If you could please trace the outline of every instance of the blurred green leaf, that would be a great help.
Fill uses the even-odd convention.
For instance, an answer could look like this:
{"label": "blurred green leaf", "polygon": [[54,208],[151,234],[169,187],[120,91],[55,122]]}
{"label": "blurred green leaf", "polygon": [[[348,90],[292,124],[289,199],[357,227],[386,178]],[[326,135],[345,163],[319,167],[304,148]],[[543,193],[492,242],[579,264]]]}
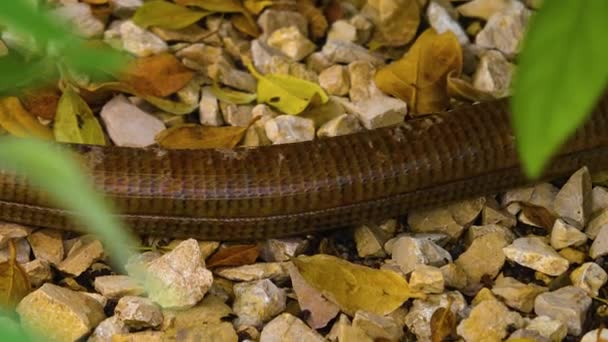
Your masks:
{"label": "blurred green leaf", "polygon": [[528,176],[534,178],[540,176],[552,153],[556,151],[565,140],[585,119],[591,111],[598,97],[605,89],[608,79],[608,46],[605,42],[608,35],[608,1],[598,0],[580,0],[576,1],[546,1],[541,9],[531,22],[520,57],[512,104],[514,114],[513,123],[520,156],[524,170]]}
{"label": "blurred green leaf", "polygon": [[184,28],[193,24],[207,15],[211,14],[211,12],[191,9],[163,0],[154,0],[146,2],[143,6],[139,7],[133,17],[133,21],[138,25],[144,28],[148,28],[150,26],[156,26],[167,29],[176,30]]}

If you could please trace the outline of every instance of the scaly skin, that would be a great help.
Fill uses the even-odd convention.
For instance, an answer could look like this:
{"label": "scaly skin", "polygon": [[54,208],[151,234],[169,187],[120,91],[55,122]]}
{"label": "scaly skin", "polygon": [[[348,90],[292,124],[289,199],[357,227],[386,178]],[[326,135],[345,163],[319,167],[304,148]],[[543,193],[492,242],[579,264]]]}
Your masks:
{"label": "scaly skin", "polygon": [[[479,104],[409,121],[397,127],[383,128],[351,135],[300,143],[229,150],[212,149],[191,151],[84,146],[72,146],[80,155],[96,186],[113,201],[121,218],[138,234],[221,240],[248,240],[302,234],[397,216],[412,210],[443,204],[452,201],[501,191],[528,183],[520,170],[513,135],[510,127],[507,99],[494,102]],[[46,201],[47,196],[22,178],[6,172],[0,172],[0,219],[35,226],[69,230],[80,230],[65,211],[55,208]],[[587,123],[565,145],[547,169],[544,179],[567,175],[586,164],[592,171],[608,169],[608,98],[603,98]]]}

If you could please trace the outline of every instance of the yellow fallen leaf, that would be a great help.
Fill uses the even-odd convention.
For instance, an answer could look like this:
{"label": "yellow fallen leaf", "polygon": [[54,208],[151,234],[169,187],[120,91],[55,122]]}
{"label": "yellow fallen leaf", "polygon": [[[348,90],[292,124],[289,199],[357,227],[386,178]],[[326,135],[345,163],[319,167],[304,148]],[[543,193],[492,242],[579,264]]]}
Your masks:
{"label": "yellow fallen leaf", "polygon": [[451,308],[453,301],[452,297],[448,297],[448,303],[447,307],[440,307],[432,314],[430,323],[431,329],[431,342],[442,342],[455,333],[456,327],[457,319]]}
{"label": "yellow fallen leaf", "polygon": [[480,90],[473,87],[471,83],[456,76],[457,72],[456,70],[452,70],[448,75],[447,82],[447,91],[449,97],[464,101],[469,101],[473,102],[482,101],[491,101],[497,99],[492,95]]}
{"label": "yellow fallen leaf", "polygon": [[[237,19],[237,28],[247,34],[257,37],[259,33],[257,25],[250,12],[237,0],[175,0],[175,3],[186,6],[195,6],[210,12],[229,13],[240,13],[244,18],[239,21]],[[253,32],[258,32],[255,34],[250,34]],[[246,24],[242,21],[247,21],[247,24]],[[236,22],[232,21],[233,25]]]}
{"label": "yellow fallen leaf", "polygon": [[140,8],[139,6],[132,19],[134,23],[141,27],[146,28],[151,26],[155,26],[167,29],[176,30],[190,26],[211,13],[211,12],[204,11],[187,8],[164,0],[153,0],[145,2]]}
{"label": "yellow fallen leaf", "polygon": [[136,91],[141,94],[151,95],[157,97],[162,97],[170,95],[181,89],[191,81],[194,75],[193,71],[187,68],[175,57],[169,53],[162,53],[160,54],[136,59],[130,63],[120,76],[120,80],[124,83],[130,86]]}
{"label": "yellow fallen leaf", "polygon": [[140,97],[156,107],[166,112],[177,115],[184,115],[192,113],[198,106],[198,103],[194,105],[181,102],[178,102],[155,96],[143,94],[138,92],[128,85],[120,82],[105,82],[107,83],[93,84],[84,89],[90,92],[102,92],[110,90],[123,92]]}
{"label": "yellow fallen leaf", "polygon": [[351,316],[358,310],[363,310],[375,313],[379,315],[385,315],[395,310],[410,298],[423,298],[423,294],[411,291],[406,280],[400,275],[393,271],[376,269],[354,264],[333,256],[322,254],[311,256],[302,256],[292,259],[293,263],[307,282],[327,298],[339,306],[342,311]]}
{"label": "yellow fallen leaf", "polygon": [[16,257],[16,250],[13,239],[8,241],[9,255],[8,260],[0,264],[0,307],[7,309],[14,309],[19,302],[31,291],[31,285],[27,274],[17,262]]}
{"label": "yellow fallen leaf", "polygon": [[257,99],[257,95],[238,91],[225,88],[220,88],[215,81],[211,88],[211,93],[219,99],[225,102],[236,104],[247,104],[252,102]]}
{"label": "yellow fallen leaf", "polygon": [[251,12],[252,13],[256,15],[260,14],[265,8],[273,5],[275,1],[276,0],[244,0],[243,3],[245,8]]}
{"label": "yellow fallen leaf", "polygon": [[257,25],[251,16],[247,13],[243,13],[241,14],[234,14],[231,18],[231,22],[234,27],[241,32],[249,36],[256,38],[261,34]]}
{"label": "yellow fallen leaf", "polygon": [[241,140],[249,127],[225,126],[221,127],[207,126],[203,126],[195,124],[185,124],[183,125],[175,126],[167,129],[159,133],[155,138],[158,144],[162,147],[168,149],[199,149],[222,148],[230,149],[235,147]]}
{"label": "yellow fallen leaf", "polygon": [[262,75],[255,68],[250,61],[246,61],[246,66],[252,74],[257,80],[257,93],[258,103],[265,103],[287,114],[296,115],[302,113],[311,103],[318,104],[323,104],[330,100],[328,96],[319,84],[311,82],[287,75],[272,74]]}
{"label": "yellow fallen leaf", "polygon": [[59,101],[53,129],[55,140],[60,142],[84,144],[105,145],[106,143],[105,137],[101,126],[86,102],[68,85]]}
{"label": "yellow fallen leaf", "polygon": [[36,117],[24,109],[17,97],[10,97],[0,98],[0,126],[5,130],[11,134],[18,137],[35,137],[48,140],[53,140],[53,134],[51,129],[39,122]]}
{"label": "yellow fallen leaf", "polygon": [[412,113],[427,113],[445,110],[449,104],[449,99],[447,91],[447,75],[454,70],[454,76],[459,76],[462,68],[462,50],[455,35],[450,30],[438,35],[432,28],[425,31],[416,41],[408,52],[400,59],[380,69],[376,74],[374,79],[378,87],[384,92],[406,101]]}

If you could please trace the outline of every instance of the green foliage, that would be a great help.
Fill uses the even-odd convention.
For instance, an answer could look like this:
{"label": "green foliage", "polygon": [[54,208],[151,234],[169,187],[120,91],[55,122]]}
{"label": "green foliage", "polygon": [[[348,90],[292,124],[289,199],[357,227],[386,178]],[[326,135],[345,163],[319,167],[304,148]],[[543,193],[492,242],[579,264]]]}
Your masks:
{"label": "green foliage", "polygon": [[608,35],[608,0],[594,0],[557,1],[545,1],[543,8],[533,18],[524,42],[523,50],[520,56],[514,88],[515,93],[511,103],[514,113],[513,123],[520,156],[525,170],[529,177],[538,177],[551,156],[586,118],[590,113],[598,97],[605,90],[608,79],[608,45],[605,40]]}

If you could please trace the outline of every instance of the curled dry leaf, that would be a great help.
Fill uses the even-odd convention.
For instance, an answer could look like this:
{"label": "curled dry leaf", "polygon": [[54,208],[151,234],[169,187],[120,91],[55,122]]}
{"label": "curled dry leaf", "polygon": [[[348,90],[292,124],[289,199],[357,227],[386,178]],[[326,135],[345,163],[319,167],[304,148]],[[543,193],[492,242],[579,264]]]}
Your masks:
{"label": "curled dry leaf", "polygon": [[445,110],[449,104],[449,99],[447,91],[447,75],[454,70],[454,76],[459,76],[462,69],[462,50],[455,35],[450,30],[438,35],[432,28],[425,31],[416,41],[408,52],[399,60],[379,70],[376,74],[374,79],[378,87],[383,91],[407,102],[408,106],[413,113],[430,113]]}
{"label": "curled dry leaf", "polygon": [[260,34],[259,28],[255,22],[249,14],[234,14],[231,18],[231,22],[236,29],[245,34],[252,37],[257,38]]}
{"label": "curled dry leaf", "polygon": [[219,99],[225,102],[236,104],[247,104],[252,102],[257,99],[257,95],[238,91],[226,88],[222,88],[218,86],[218,85],[215,81],[211,88],[211,93]]}
{"label": "curled dry leaf", "polygon": [[56,87],[50,86],[40,88],[24,90],[22,94],[19,96],[24,108],[31,113],[37,116],[45,119],[52,120],[55,116],[60,97],[62,96],[61,91]]}
{"label": "curled dry leaf", "polygon": [[223,266],[239,266],[253,264],[259,255],[259,249],[257,244],[250,244],[246,245],[235,245],[220,249],[209,258],[206,263],[208,268]]}
{"label": "curled dry leaf", "polygon": [[101,126],[86,102],[69,86],[67,86],[59,102],[53,128],[53,132],[56,140],[60,142],[85,144],[104,145],[107,143]]}
{"label": "curled dry leaf", "polygon": [[431,338],[432,342],[440,342],[445,340],[449,337],[455,333],[456,329],[457,320],[455,315],[451,309],[453,301],[450,296],[447,307],[440,307],[432,314],[430,323],[431,329]]}
{"label": "curled dry leaf", "polygon": [[404,303],[408,298],[423,298],[423,294],[411,291],[406,280],[400,275],[393,271],[376,269],[354,264],[339,258],[329,255],[320,254],[312,256],[300,256],[292,260],[294,264],[307,283],[319,291],[325,297],[339,306],[342,311],[352,316],[359,310],[363,310],[375,313],[379,315],[385,315],[393,311]]}
{"label": "curled dry leaf", "polygon": [[257,80],[257,93],[258,103],[265,103],[287,114],[296,115],[301,113],[310,105],[327,103],[330,100],[328,96],[319,84],[307,81],[288,75],[271,74],[263,75],[257,71],[250,61],[246,61],[246,66],[252,74]]}
{"label": "curled dry leaf", "polygon": [[306,17],[309,23],[311,31],[312,36],[314,39],[318,39],[324,37],[326,32],[328,28],[328,22],[322,10],[315,6],[314,0],[300,0],[296,2],[297,10]]}
{"label": "curled dry leaf", "polygon": [[157,97],[163,97],[172,94],[181,89],[193,79],[194,72],[186,67],[175,57],[172,54],[166,53],[156,55],[147,57],[139,58],[133,61],[121,76],[122,82],[132,87],[136,92]]}
{"label": "curled dry leaf", "polygon": [[249,127],[227,126],[218,127],[212,126],[203,126],[195,124],[185,124],[169,128],[159,133],[155,139],[161,147],[169,149],[200,149],[221,148],[230,149],[236,147],[242,139]]}
{"label": "curled dry leaf", "polygon": [[557,218],[551,211],[543,207],[524,203],[520,203],[521,209],[522,207],[522,212],[528,220],[535,225],[542,227],[548,230],[551,230]]}
{"label": "curled dry leaf", "polygon": [[133,22],[139,26],[146,28],[154,26],[166,29],[175,30],[181,29],[190,26],[211,13],[210,12],[187,8],[168,1],[160,0],[146,1],[142,6],[138,8],[133,17]]}
{"label": "curled dry leaf", "polygon": [[492,95],[490,94],[475,88],[473,86],[470,82],[460,78],[456,75],[458,74],[457,70],[453,70],[448,74],[447,81],[447,90],[449,98],[454,98],[463,101],[477,102],[480,101],[491,101],[497,99]]}
{"label": "curled dry leaf", "polygon": [[34,137],[49,140],[53,140],[53,134],[51,129],[39,122],[36,117],[24,109],[17,97],[10,97],[0,98],[0,127],[8,132],[12,135],[19,137]]}
{"label": "curled dry leaf", "polygon": [[19,302],[31,291],[31,286],[26,271],[17,263],[16,256],[16,248],[13,240],[9,240],[8,243],[9,253],[9,257],[7,261],[0,264],[0,307],[7,309],[14,309]]}

